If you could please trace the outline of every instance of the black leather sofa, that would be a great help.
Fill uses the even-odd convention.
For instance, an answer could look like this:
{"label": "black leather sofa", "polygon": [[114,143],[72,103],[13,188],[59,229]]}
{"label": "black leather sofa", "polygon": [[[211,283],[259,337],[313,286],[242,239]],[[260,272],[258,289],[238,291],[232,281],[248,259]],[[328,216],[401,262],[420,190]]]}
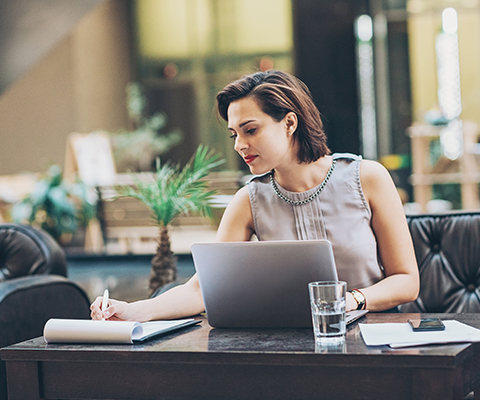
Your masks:
{"label": "black leather sofa", "polygon": [[[82,288],[67,278],[67,267],[64,251],[51,236],[44,232],[28,226],[12,224],[0,224],[0,348],[42,335],[44,325],[49,318],[89,318],[89,300]],[[5,362],[0,361],[0,400],[7,399]]]}
{"label": "black leather sofa", "polygon": [[480,312],[480,211],[424,215],[426,214],[407,216],[408,223],[413,241],[420,274],[420,292],[416,301],[400,306],[401,312],[463,313]]}

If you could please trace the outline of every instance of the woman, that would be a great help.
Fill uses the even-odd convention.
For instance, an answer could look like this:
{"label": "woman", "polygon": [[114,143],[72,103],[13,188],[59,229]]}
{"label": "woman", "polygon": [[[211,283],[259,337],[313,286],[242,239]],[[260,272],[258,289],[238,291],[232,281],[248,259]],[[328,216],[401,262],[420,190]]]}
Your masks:
{"label": "woman", "polygon": [[[296,78],[284,72],[270,70],[249,75],[226,86],[217,96],[218,113],[227,121],[235,149],[248,165],[255,177],[237,192],[224,214],[217,233],[217,241],[248,241],[254,233],[259,240],[312,239],[327,238],[332,242],[339,278],[347,281],[349,289],[346,300],[346,310],[367,308],[371,311],[389,310],[400,304],[412,301],[418,296],[419,277],[412,243],[401,202],[390,175],[380,164],[349,154],[330,155],[320,115],[306,86]],[[178,286],[155,298],[131,303],[110,300],[109,306],[103,313],[100,309],[101,298],[97,298],[91,307],[93,320],[102,318],[145,321],[157,319],[173,319],[197,314],[205,311],[198,280],[195,274],[186,284]]]}

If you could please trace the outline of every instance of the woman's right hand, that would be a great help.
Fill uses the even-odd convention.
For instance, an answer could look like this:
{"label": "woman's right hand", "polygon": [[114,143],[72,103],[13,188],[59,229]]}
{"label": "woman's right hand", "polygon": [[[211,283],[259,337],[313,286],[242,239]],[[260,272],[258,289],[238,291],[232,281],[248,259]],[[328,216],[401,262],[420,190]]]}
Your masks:
{"label": "woman's right hand", "polygon": [[101,309],[102,305],[103,297],[99,295],[95,300],[90,306],[91,312],[91,318],[94,320],[101,320],[104,318],[111,321],[120,320],[135,320],[134,316],[130,314],[132,314],[131,309],[131,305],[127,302],[109,299],[107,308],[104,310]]}
{"label": "woman's right hand", "polygon": [[127,303],[127,302],[109,299],[106,309],[102,311],[102,296],[97,297],[90,307],[91,311],[91,318],[94,320],[100,320],[104,318],[111,321],[119,320],[124,321],[134,321],[143,322],[153,320],[166,320],[183,318],[199,314],[205,310],[197,276],[195,274],[187,283],[175,287],[156,297]]}

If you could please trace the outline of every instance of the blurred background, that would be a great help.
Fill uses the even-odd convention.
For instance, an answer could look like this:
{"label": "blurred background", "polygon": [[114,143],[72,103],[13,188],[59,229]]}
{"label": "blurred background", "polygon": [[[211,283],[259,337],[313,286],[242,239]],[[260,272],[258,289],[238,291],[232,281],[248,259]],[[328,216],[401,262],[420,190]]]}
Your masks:
{"label": "blurred background", "polygon": [[[154,157],[184,165],[200,143],[219,150],[227,161],[211,180],[225,202],[243,183],[249,171],[234,151],[228,131],[215,113],[215,94],[227,83],[247,73],[274,68],[293,73],[307,84],[323,117],[332,152],[352,152],[383,163],[392,174],[408,213],[431,212],[479,208],[480,170],[478,166],[480,109],[480,0],[44,0],[0,0],[0,218],[5,222],[13,221],[15,205],[31,195],[38,180],[53,179],[51,165],[59,167],[64,179],[81,178],[87,187],[93,187],[90,204],[96,206],[96,214],[84,224],[82,244],[75,243],[76,231],[62,237],[63,244],[96,253],[154,253],[145,210],[130,202],[113,201],[109,191],[114,184],[129,182],[127,171],[154,171]],[[192,217],[178,218],[171,235],[175,253],[188,253],[191,240],[213,240],[215,226],[221,215],[221,206],[213,224]],[[85,152],[103,151],[84,165],[77,141],[94,133],[108,142],[88,142]]]}

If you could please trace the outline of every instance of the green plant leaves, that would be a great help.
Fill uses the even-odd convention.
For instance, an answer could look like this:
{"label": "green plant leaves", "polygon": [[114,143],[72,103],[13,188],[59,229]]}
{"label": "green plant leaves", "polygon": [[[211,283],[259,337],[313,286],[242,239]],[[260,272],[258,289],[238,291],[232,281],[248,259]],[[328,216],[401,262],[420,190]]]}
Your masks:
{"label": "green plant leaves", "polygon": [[208,182],[204,179],[212,170],[225,162],[219,155],[210,150],[205,146],[199,146],[195,154],[187,164],[181,169],[179,165],[174,165],[167,163],[162,166],[157,158],[156,170],[153,181],[150,175],[138,174],[133,177],[136,188],[128,186],[118,187],[117,191],[120,196],[136,198],[144,203],[151,211],[154,218],[159,226],[167,226],[178,214],[191,212],[211,216],[210,200],[215,191],[208,191]]}
{"label": "green plant leaves", "polygon": [[79,182],[73,183],[63,182],[62,171],[58,165],[52,165],[47,171],[44,178],[38,180],[34,186],[33,191],[19,203],[15,204],[12,210],[12,220],[18,223],[27,223],[31,225],[38,226],[52,235],[56,240],[61,241],[62,235],[75,233],[79,226],[86,226],[91,219],[95,217],[96,213],[95,199],[89,198],[89,194],[85,185]]}

